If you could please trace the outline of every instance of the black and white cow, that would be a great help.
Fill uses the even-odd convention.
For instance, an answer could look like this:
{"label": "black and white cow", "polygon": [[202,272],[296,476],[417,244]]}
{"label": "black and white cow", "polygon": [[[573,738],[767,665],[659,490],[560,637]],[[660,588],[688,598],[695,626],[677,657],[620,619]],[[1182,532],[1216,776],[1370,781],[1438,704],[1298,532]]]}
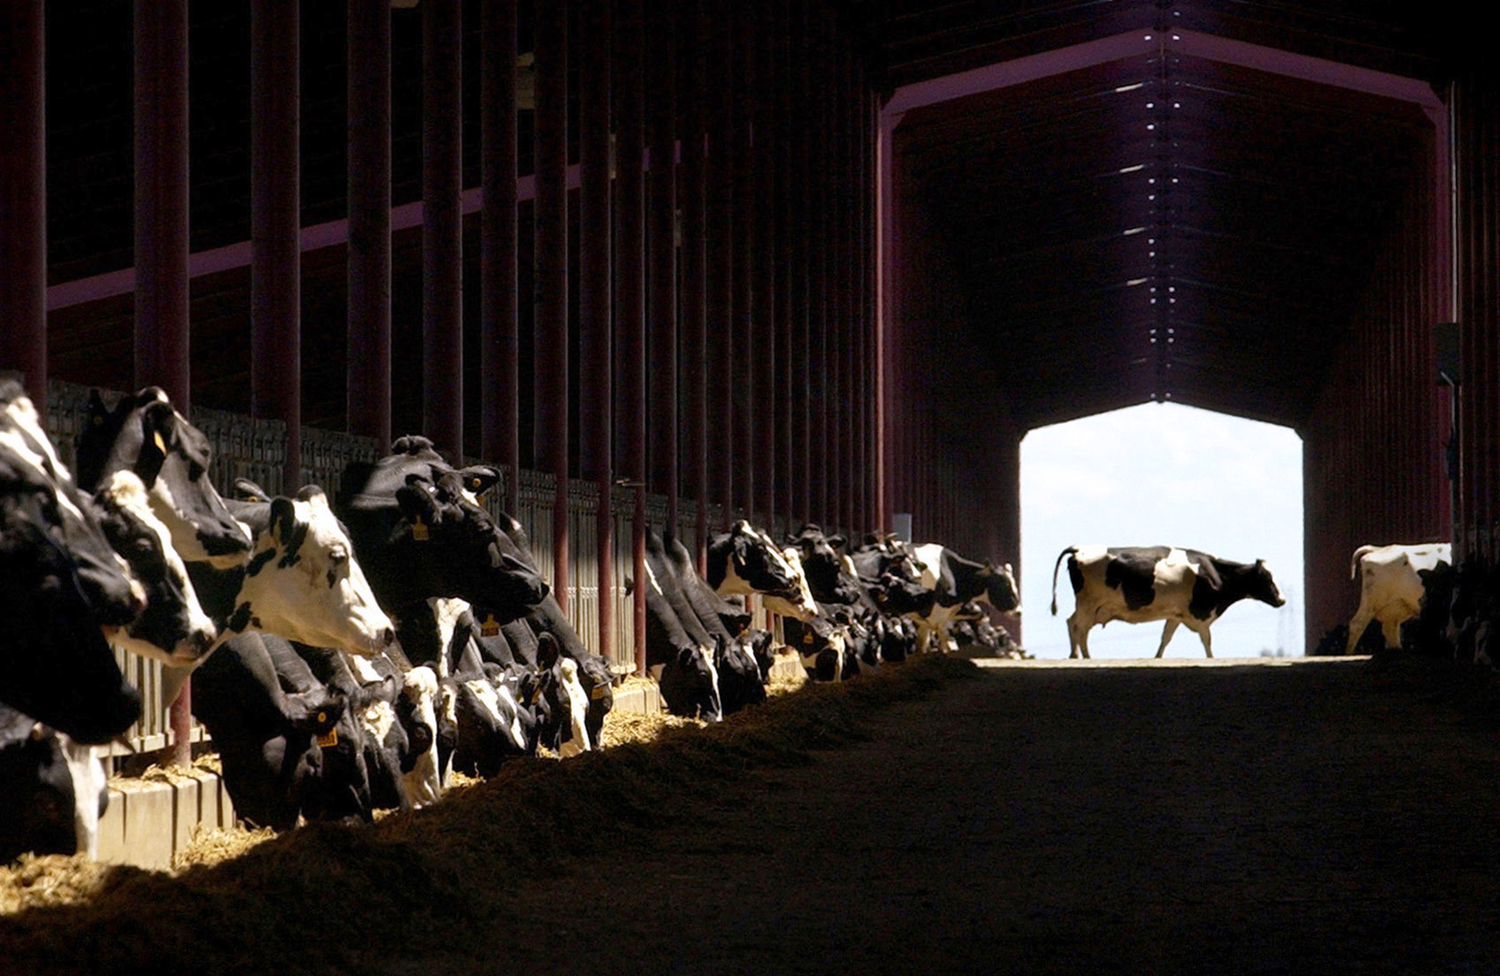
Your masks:
{"label": "black and white cow", "polygon": [[733,525],[729,533],[713,536],[708,547],[706,580],[719,596],[761,594],[767,611],[803,620],[812,619],[818,611],[800,567],[791,565],[785,552],[765,533],[743,519]]}
{"label": "black and white cow", "polygon": [[1179,625],[1185,625],[1199,635],[1207,657],[1212,657],[1210,627],[1232,604],[1249,597],[1279,608],[1285,602],[1263,559],[1251,564],[1238,563],[1193,550],[1169,547],[1112,548],[1074,546],[1062,550],[1054,566],[1052,612],[1057,613],[1056,592],[1057,570],[1067,556],[1069,576],[1075,595],[1075,610],[1068,620],[1072,657],[1089,658],[1087,639],[1090,628],[1118,619],[1133,623],[1166,620],[1156,657],[1160,657]]}
{"label": "black and white cow", "polygon": [[331,750],[339,741],[338,729],[347,719],[345,698],[329,692],[285,646],[275,660],[263,636],[253,632],[231,638],[203,662],[194,674],[192,713],[211,735],[219,752],[224,783],[239,816],[251,824],[283,830],[294,826],[302,815],[314,819],[355,815],[369,806],[367,797],[359,797],[360,775],[349,771],[330,771],[320,740]]}
{"label": "black and white cow", "polygon": [[0,703],[0,865],[28,851],[36,854],[86,854],[91,860],[97,857],[98,825],[108,802],[107,777],[97,751],[15,710]]}
{"label": "black and white cow", "polygon": [[504,534],[476,499],[498,480],[498,470],[484,465],[458,470],[447,464],[425,437],[409,436],[398,439],[390,455],[374,463],[354,462],[345,469],[335,506],[349,532],[361,562],[381,605],[397,611],[432,598],[460,598],[514,620],[540,603],[549,590],[536,571],[505,551]]}
{"label": "black and white cow", "polygon": [[1413,545],[1360,546],[1353,554],[1351,561],[1351,579],[1358,578],[1360,583],[1360,603],[1350,623],[1345,653],[1352,655],[1367,626],[1373,621],[1379,621],[1386,649],[1400,648],[1400,629],[1403,622],[1418,616],[1425,604],[1426,586],[1421,573],[1452,565],[1452,548],[1450,543],[1428,543]]}
{"label": "black and white cow", "polygon": [[18,383],[0,380],[0,666],[6,677],[0,684],[0,701],[86,744],[104,744],[125,731],[140,715],[141,696],[125,682],[105,635],[133,621],[144,606],[144,592],[130,580],[99,525],[91,500],[77,490],[40,424],[36,410]]}
{"label": "black and white cow", "polygon": [[139,476],[148,493],[153,512],[170,531],[174,547],[185,562],[207,562],[221,570],[242,564],[251,552],[252,541],[227,508],[207,476],[213,453],[207,437],[177,412],[163,390],[151,386],[125,396],[110,411],[95,390],[91,393],[88,417],[76,443],[76,466],[80,488],[95,493],[115,471],[128,470]]}
{"label": "black and white cow", "polygon": [[697,641],[686,631],[647,559],[647,578],[644,582],[646,602],[646,669],[656,681],[667,709],[672,714],[715,722],[723,720],[723,710],[714,645]]}
{"label": "black and white cow", "polygon": [[319,647],[336,647],[355,655],[374,656],[394,642],[394,626],[380,606],[355,553],[351,539],[318,486],[305,486],[293,497],[278,496],[267,502],[227,502],[236,517],[250,529],[256,544],[244,566],[222,572],[192,569],[200,591],[211,590],[203,599],[214,604],[213,616],[232,634],[254,629],[276,634],[286,639]]}
{"label": "black and white cow", "polygon": [[113,633],[110,643],[136,654],[178,666],[191,665],[211,649],[217,636],[217,627],[201,607],[187,569],[172,544],[168,528],[155,516],[142,481],[131,471],[122,469],[111,474],[95,495],[101,510],[101,526],[112,547],[126,562],[132,577],[146,592],[146,606],[138,618]]}
{"label": "black and white cow", "polygon": [[924,649],[935,639],[938,651],[954,650],[947,629],[965,604],[971,601],[988,604],[1005,615],[1019,615],[1018,587],[1010,563],[998,568],[987,561],[982,563],[967,559],[941,544],[922,544],[914,547],[917,559],[924,567],[921,578],[922,585],[936,596],[929,612],[910,614],[918,625],[917,647]]}

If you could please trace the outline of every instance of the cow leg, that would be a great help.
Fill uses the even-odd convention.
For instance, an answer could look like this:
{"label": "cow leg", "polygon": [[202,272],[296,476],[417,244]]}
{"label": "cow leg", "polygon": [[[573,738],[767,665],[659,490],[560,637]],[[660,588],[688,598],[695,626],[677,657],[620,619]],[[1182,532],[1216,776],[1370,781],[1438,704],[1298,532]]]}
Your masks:
{"label": "cow leg", "polygon": [[1179,621],[1172,619],[1168,619],[1165,623],[1160,643],[1155,658],[1163,658],[1165,648],[1172,638],[1180,623]]}
{"label": "cow leg", "polygon": [[1374,617],[1374,613],[1361,604],[1355,615],[1350,621],[1348,637],[1346,648],[1346,655],[1352,655],[1367,626]]}
{"label": "cow leg", "polygon": [[1087,646],[1087,637],[1091,624],[1087,621],[1079,619],[1077,611],[1067,619],[1070,638],[1070,658],[1090,658]]}
{"label": "cow leg", "polygon": [[1400,636],[1401,620],[1394,618],[1380,621],[1385,647],[1388,650],[1399,650],[1401,645]]}

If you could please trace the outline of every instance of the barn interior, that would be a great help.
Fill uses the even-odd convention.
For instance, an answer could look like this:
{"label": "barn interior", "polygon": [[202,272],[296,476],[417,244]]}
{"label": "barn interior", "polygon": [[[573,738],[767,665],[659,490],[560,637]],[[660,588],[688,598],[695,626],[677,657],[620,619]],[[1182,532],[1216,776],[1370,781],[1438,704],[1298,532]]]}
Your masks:
{"label": "barn interior", "polygon": [[[1000,560],[1019,560],[1019,440],[1030,429],[1154,399],[1293,427],[1305,441],[1308,644],[1348,612],[1347,554],[1361,543],[1460,537],[1476,552],[1494,547],[1494,395],[1482,365],[1496,355],[1492,303],[1494,86],[1459,22],[1396,0],[1146,0],[1015,2],[912,0],[572,2],[567,10],[566,165],[586,155],[585,67],[599,23],[609,25],[616,130],[633,16],[677,41],[643,50],[646,126],[707,139],[707,271],[679,254],[671,315],[690,329],[689,299],[703,302],[709,359],[650,369],[647,425],[655,458],[649,488],[790,524],[809,519],[863,533],[911,512],[915,534]],[[52,380],[124,391],[148,378],[137,359],[135,192],[138,154],[129,0],[46,3],[46,368]],[[252,4],[194,4],[188,10],[191,396],[194,406],[250,415],[258,350],[252,345]],[[348,199],[350,175],[346,4],[300,5],[300,423],[362,434],[350,414]],[[390,418],[397,434],[429,425],[423,237],[423,19],[433,1],[391,3]],[[582,186],[570,182],[566,200],[566,456],[560,473],[543,425],[556,389],[530,380],[551,361],[539,345],[541,201],[521,194],[515,240],[518,464],[580,479],[597,476],[589,361]],[[485,3],[462,3],[462,438],[446,448],[482,458],[491,443],[483,424],[496,382],[483,373],[481,71]],[[730,377],[710,376],[700,439],[657,440],[682,425],[719,346],[761,350],[757,307],[788,308],[797,321],[748,391],[726,392]],[[764,259],[733,249],[728,280],[715,282],[714,201],[722,186],[732,219],[773,206]],[[523,91],[514,109],[517,183],[539,187],[547,123]],[[626,355],[614,345],[615,414],[603,422],[625,477],[633,405],[620,402]],[[1446,322],[1470,363],[1459,397],[1436,381]],[[547,4],[516,2],[515,54],[532,54]],[[736,153],[747,130],[753,160],[776,170],[763,188],[746,165],[717,184],[712,166]],[[679,237],[696,242],[687,168],[677,164]],[[789,256],[799,272],[761,292],[759,263]],[[621,212],[614,210],[615,288],[619,286]],[[770,440],[741,426],[736,397]],[[659,123],[661,84],[677,96]]]}

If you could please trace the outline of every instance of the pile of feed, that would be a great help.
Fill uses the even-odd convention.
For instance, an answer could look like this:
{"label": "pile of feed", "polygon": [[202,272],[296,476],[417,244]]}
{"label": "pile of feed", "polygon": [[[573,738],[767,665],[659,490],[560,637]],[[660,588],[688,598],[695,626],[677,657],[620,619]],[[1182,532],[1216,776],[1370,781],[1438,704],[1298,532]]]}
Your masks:
{"label": "pile of feed", "polygon": [[[884,705],[929,695],[944,683],[978,673],[968,661],[935,654],[837,685],[810,685],[714,725],[668,721],[639,723],[638,735],[564,762],[527,758],[508,763],[497,776],[454,789],[436,806],[358,826],[315,824],[279,835],[203,836],[172,873],[89,865],[75,858],[35,858],[0,873],[0,972],[228,972],[329,973],[355,971],[375,953],[445,948],[457,924],[492,924],[500,910],[499,893],[535,870],[554,870],[557,859],[634,845],[649,851],[652,831],[685,818],[693,803],[752,769],[807,764],[811,751],[867,738],[865,718]],[[68,864],[57,880],[46,880],[57,861]]]}

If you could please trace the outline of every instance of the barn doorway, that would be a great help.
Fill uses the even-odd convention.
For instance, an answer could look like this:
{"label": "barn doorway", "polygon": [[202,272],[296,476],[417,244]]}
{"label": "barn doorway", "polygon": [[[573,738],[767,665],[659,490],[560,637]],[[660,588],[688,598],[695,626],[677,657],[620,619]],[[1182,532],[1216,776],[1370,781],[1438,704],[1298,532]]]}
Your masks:
{"label": "barn doorway", "polygon": [[[1065,622],[1074,604],[1065,569],[1058,574],[1058,617],[1049,613],[1053,567],[1061,550],[1075,544],[1126,546],[1167,544],[1195,548],[1237,561],[1266,560],[1287,602],[1280,610],[1249,600],[1236,605],[1213,627],[1215,657],[1298,656],[1304,654],[1302,441],[1292,429],[1171,403],[1149,403],[1031,430],[1021,443],[1022,594],[1025,647],[1037,658],[1067,657],[1069,648]],[[1095,658],[1130,658],[1154,656],[1162,625],[1114,623],[1091,632],[1089,646]],[[1195,635],[1180,629],[1166,651],[1168,657],[1202,656],[1202,647]]]}

